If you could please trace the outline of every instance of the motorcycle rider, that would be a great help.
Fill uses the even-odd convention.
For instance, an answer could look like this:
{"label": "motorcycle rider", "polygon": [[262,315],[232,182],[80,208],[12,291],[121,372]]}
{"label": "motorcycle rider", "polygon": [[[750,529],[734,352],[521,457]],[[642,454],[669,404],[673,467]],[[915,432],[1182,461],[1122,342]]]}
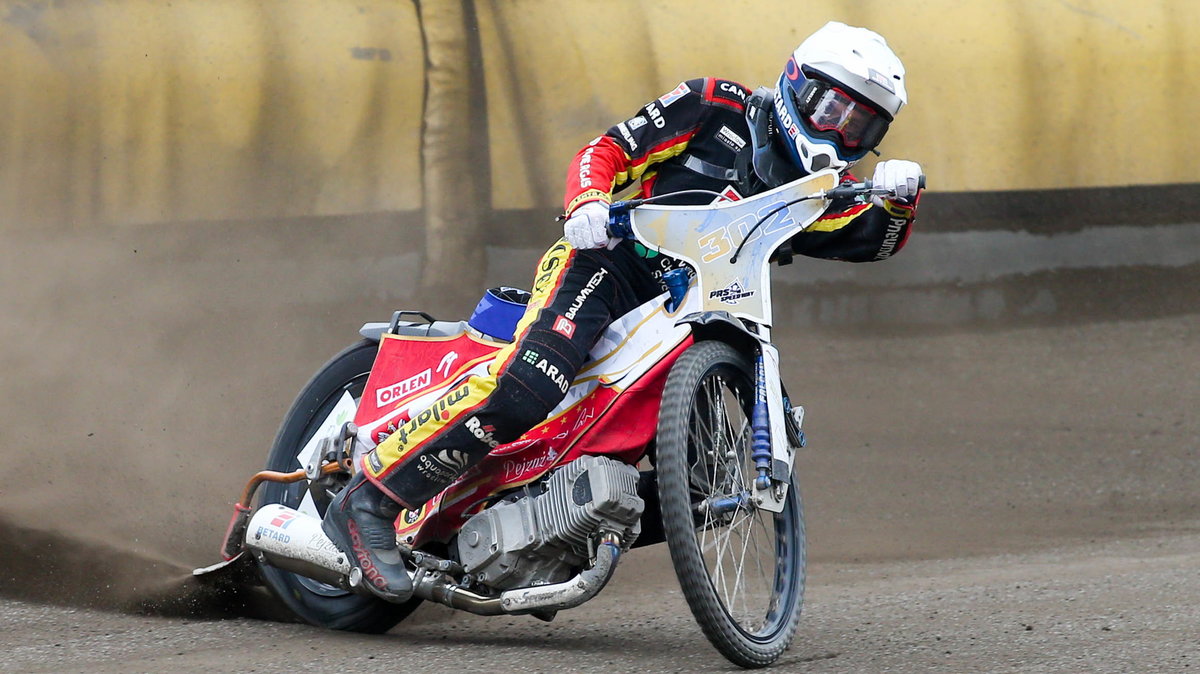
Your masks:
{"label": "motorcycle rider", "polygon": [[[539,261],[529,306],[517,326],[514,341],[499,352],[486,375],[471,378],[390,435],[362,458],[360,469],[329,506],[322,529],[361,571],[367,588],[388,601],[403,602],[411,596],[412,586],[397,545],[394,523],[402,508],[416,511],[496,446],[515,440],[546,417],[561,400],[600,334],[615,318],[662,293],[661,274],[681,264],[631,241],[611,239],[606,228],[612,195],[640,181],[641,197],[698,188],[709,194],[678,196],[662,203],[694,204],[753,195],[828,167],[841,173],[843,181],[855,181],[847,170],[876,147],[907,100],[903,66],[881,35],[832,21],[803,41],[787,62],[774,91],[764,88],[752,92],[736,82],[713,78],[691,79],[649,103],[580,150],[567,171],[564,235]],[[895,190],[896,197],[836,201],[815,224],[790,242],[791,252],[821,258],[860,262],[888,259],[903,247],[910,232],[919,195],[920,166],[909,160],[879,162],[872,177],[876,185]]]}

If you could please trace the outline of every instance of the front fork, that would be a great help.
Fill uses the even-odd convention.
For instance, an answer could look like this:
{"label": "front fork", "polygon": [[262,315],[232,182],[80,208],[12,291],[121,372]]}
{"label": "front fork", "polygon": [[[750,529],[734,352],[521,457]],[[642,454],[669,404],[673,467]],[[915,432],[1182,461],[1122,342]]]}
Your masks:
{"label": "front fork", "polygon": [[[762,509],[773,512],[782,512],[789,488],[795,450],[804,444],[803,431],[799,429],[803,418],[803,407],[792,408],[784,399],[780,380],[778,348],[769,343],[761,343],[755,366],[755,401],[751,416],[751,447],[757,473],[754,483],[754,501]],[[790,434],[788,424],[794,425]]]}

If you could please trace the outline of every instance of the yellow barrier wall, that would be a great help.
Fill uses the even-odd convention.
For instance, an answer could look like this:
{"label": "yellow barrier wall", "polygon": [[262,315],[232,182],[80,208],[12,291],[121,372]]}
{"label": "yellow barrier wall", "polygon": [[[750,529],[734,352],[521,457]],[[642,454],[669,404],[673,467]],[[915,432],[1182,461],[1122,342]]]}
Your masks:
{"label": "yellow barrier wall", "polygon": [[[562,186],[562,168],[583,141],[687,77],[714,75],[772,87],[793,47],[831,18],[882,32],[907,66],[910,102],[880,149],[888,156],[917,159],[926,167],[932,188],[967,191],[1196,182],[1200,131],[1200,3],[1189,0],[1164,0],[1132,3],[1121,0],[1019,0],[964,2],[959,0],[762,2],[662,0],[654,3],[606,2],[604,11],[564,12],[554,0],[487,1],[493,19],[483,30],[488,62],[507,56],[514,65],[506,70],[489,68],[489,93],[515,91],[521,95],[497,97],[511,108],[492,108],[493,164],[522,156],[527,168],[499,186],[494,200],[504,206],[545,205]],[[528,126],[525,138],[504,131]],[[549,182],[532,178],[543,171],[554,174]],[[534,198],[521,194],[532,183]]]}
{"label": "yellow barrier wall", "polygon": [[[932,186],[941,190],[993,190],[1193,182],[1200,131],[1200,4],[1190,0],[1018,0],[970,3],[951,0],[893,2],[700,0],[568,2],[560,0],[476,0],[484,70],[470,85],[486,89],[493,201],[496,208],[552,207],[559,203],[566,163],[583,142],[688,76],[714,75],[771,86],[792,47],[828,18],[874,27],[886,36],[908,66],[911,104],[882,148],[888,156],[910,157],[925,164]],[[89,2],[0,2],[0,226],[113,224],[338,214],[420,209],[420,134],[425,82],[418,3],[377,0],[97,0]]]}
{"label": "yellow barrier wall", "polygon": [[92,2],[4,2],[0,12],[0,223],[78,225],[291,216],[414,208],[419,203],[419,141],[423,56],[415,9],[411,3],[376,0],[261,0],[109,0]]}

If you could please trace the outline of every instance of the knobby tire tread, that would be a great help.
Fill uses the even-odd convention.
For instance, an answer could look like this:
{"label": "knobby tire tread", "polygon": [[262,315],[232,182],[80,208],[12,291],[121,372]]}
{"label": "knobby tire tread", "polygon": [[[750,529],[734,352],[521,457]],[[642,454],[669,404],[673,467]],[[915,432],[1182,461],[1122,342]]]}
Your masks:
{"label": "knobby tire tread", "polygon": [[[686,600],[703,632],[716,649],[732,662],[746,668],[764,667],[774,662],[790,645],[798,626],[803,593],[804,564],[803,559],[804,531],[802,511],[798,500],[793,504],[797,539],[792,545],[799,545],[801,559],[793,560],[800,568],[798,595],[782,627],[771,641],[761,644],[750,640],[732,623],[713,587],[696,536],[689,490],[687,435],[688,424],[698,388],[705,374],[723,362],[742,370],[753,386],[753,368],[749,358],[724,342],[704,341],[697,343],[683,353],[670,372],[665,386],[657,431],[657,464],[661,513],[672,562]],[[788,501],[801,497],[793,480]]]}

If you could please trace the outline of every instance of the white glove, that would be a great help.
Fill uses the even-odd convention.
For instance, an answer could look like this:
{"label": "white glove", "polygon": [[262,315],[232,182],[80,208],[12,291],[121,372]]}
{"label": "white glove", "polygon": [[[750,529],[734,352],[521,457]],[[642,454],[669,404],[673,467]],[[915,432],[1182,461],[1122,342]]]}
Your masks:
{"label": "white glove", "polygon": [[575,249],[593,249],[603,247],[612,243],[607,228],[609,220],[609,204],[602,201],[590,201],[580,206],[573,211],[564,223],[564,237]]}
{"label": "white glove", "polygon": [[875,187],[882,187],[894,192],[896,199],[910,203],[916,197],[922,170],[918,163],[906,160],[887,160],[877,164],[873,177],[872,182]]}

